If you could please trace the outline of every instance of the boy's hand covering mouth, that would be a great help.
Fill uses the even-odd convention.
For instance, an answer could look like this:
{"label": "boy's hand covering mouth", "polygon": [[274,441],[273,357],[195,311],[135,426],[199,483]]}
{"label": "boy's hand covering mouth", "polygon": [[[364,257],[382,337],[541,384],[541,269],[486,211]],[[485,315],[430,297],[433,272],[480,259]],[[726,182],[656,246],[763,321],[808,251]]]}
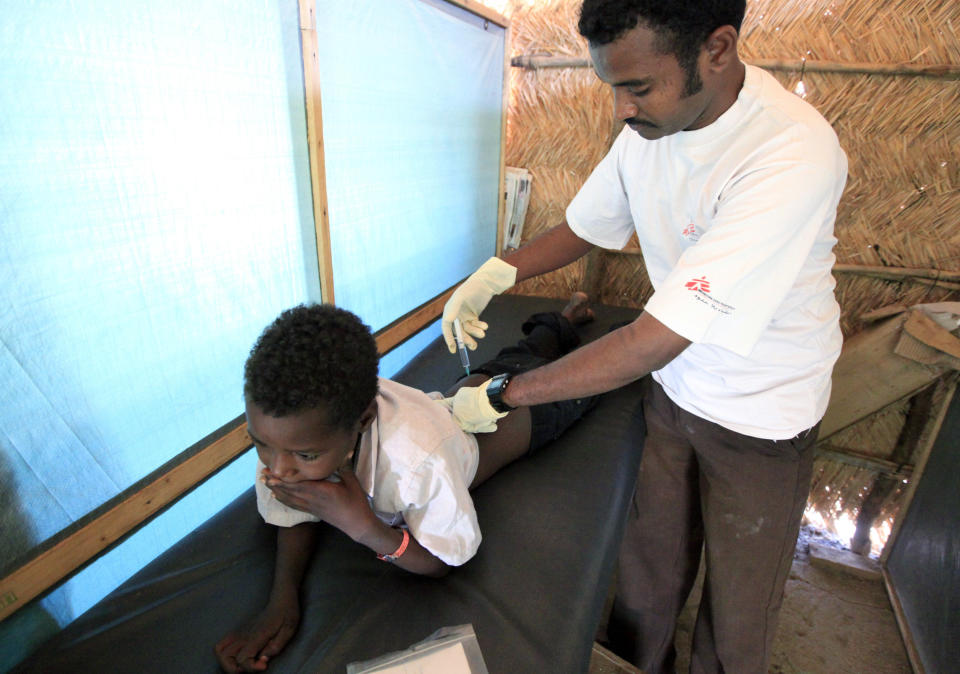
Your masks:
{"label": "boy's hand covering mouth", "polygon": [[[260,471],[257,478],[259,482],[263,483],[269,488],[272,483],[278,482],[288,484],[293,484],[302,480],[285,480],[279,476],[273,474],[268,467],[264,466]],[[338,469],[323,480],[335,483],[341,482],[341,473],[345,470],[351,470],[354,452],[350,452]]]}
{"label": "boy's hand covering mouth", "polygon": [[290,483],[268,476],[265,483],[279,501],[289,507],[309,513],[329,523],[342,531],[355,540],[361,538],[377,522],[376,517],[369,504],[368,497],[353,471],[348,467],[343,467],[337,472],[341,481],[335,482],[329,479],[321,480],[308,480]]}

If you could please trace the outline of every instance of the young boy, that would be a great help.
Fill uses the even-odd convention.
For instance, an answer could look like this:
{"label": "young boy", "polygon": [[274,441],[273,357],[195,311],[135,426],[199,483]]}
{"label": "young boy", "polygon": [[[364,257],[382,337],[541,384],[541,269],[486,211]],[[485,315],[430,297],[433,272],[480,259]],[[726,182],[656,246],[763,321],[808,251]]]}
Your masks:
{"label": "young boy", "polygon": [[[248,430],[259,456],[256,486],[258,509],[266,522],[278,526],[275,574],[267,606],[251,625],[222,639],[214,648],[220,664],[227,672],[264,671],[270,658],[280,652],[296,631],[300,618],[299,587],[313,548],[317,522],[326,521],[389,562],[413,573],[438,576],[473,557],[482,538],[469,492],[503,466],[549,442],[580,417],[595,399],[568,401],[515,410],[499,421],[495,433],[464,433],[438,393],[428,394],[377,376],[378,354],[371,331],[353,313],[328,305],[300,306],[283,312],[259,337],[245,365],[244,388]],[[585,293],[575,293],[563,311],[533,315],[522,325],[525,338],[459,381],[447,395],[501,373],[515,374],[558,358],[580,345],[574,326],[593,319]]]}

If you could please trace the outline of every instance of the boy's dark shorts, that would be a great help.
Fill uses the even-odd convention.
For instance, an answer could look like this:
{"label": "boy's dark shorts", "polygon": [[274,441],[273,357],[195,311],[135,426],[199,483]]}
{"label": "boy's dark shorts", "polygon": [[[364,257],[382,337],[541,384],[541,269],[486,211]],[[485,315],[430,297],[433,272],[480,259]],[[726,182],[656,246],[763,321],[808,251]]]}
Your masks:
{"label": "boy's dark shorts", "polygon": [[[527,337],[516,346],[503,349],[496,357],[476,368],[474,372],[492,377],[504,373],[515,375],[544,365],[575,349],[580,343],[579,337],[567,320],[555,312],[533,315],[523,326],[523,332]],[[532,426],[530,447],[527,453],[532,453],[557,438],[585,413],[595,405],[600,396],[591,396],[583,398],[536,405],[530,408]]]}

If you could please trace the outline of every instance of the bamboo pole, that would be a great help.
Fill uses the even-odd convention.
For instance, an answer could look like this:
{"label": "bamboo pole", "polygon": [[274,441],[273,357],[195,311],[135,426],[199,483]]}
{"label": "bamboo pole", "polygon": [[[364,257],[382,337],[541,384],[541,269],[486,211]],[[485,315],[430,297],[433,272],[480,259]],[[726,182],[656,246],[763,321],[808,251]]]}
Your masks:
{"label": "bamboo pole", "polygon": [[[960,79],[960,65],[948,64],[924,65],[915,65],[899,63],[871,63],[853,62],[847,63],[826,61],[764,59],[751,59],[750,64],[769,70],[792,71],[920,77],[939,79]],[[512,66],[535,70],[546,68],[583,68],[592,66],[591,59],[583,57],[559,56],[519,55],[511,59]]]}
{"label": "bamboo pole", "polygon": [[937,79],[960,79],[960,65],[948,64],[922,65],[916,65],[901,63],[878,63],[817,61],[764,59],[754,59],[749,63],[765,69],[793,72],[798,71],[830,73],[923,77]]}
{"label": "bamboo pole", "polygon": [[939,281],[960,282],[960,271],[941,270],[928,268],[908,268],[842,264],[841,264],[837,264],[832,268],[835,273],[856,273],[874,276],[887,279],[897,280],[909,277],[929,279]]}
{"label": "bamboo pole", "polygon": [[544,68],[568,68],[591,67],[592,63],[589,58],[579,57],[557,56],[517,55],[510,60],[513,67],[518,67],[530,70],[536,70]]}
{"label": "bamboo pole", "polygon": [[960,272],[918,268],[903,268],[876,266],[854,265],[844,265],[838,264],[833,267],[834,273],[845,273],[858,274],[886,280],[907,281],[953,290],[960,290]]}
{"label": "bamboo pole", "polygon": [[[960,290],[960,271],[930,269],[932,268],[909,268],[840,264],[835,264],[832,270],[835,273],[856,274],[895,281],[908,281],[941,287],[952,290]],[[607,250],[606,253],[615,255],[642,256],[642,251],[638,248],[625,248],[620,250]]]}

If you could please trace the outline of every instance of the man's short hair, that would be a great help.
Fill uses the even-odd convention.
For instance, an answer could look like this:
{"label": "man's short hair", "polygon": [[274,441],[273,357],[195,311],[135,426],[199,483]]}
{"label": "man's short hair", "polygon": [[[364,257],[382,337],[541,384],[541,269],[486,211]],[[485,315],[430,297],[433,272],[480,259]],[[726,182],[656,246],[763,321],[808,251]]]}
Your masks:
{"label": "man's short hair", "polygon": [[746,0],[584,0],[578,25],[579,31],[593,47],[610,44],[641,23],[657,33],[657,47],[660,52],[673,54],[687,75],[687,94],[693,93],[699,88],[699,84],[691,90],[693,82],[700,83],[696,66],[700,51],[708,36],[720,26],[731,25],[739,32],[745,12]]}
{"label": "man's short hair", "polygon": [[325,409],[327,422],[341,428],[349,428],[358,420],[377,393],[378,357],[376,343],[369,328],[355,314],[328,304],[298,305],[284,311],[262,333],[252,348],[244,368],[244,394],[247,401],[255,404],[267,414],[278,417],[317,408]]}

